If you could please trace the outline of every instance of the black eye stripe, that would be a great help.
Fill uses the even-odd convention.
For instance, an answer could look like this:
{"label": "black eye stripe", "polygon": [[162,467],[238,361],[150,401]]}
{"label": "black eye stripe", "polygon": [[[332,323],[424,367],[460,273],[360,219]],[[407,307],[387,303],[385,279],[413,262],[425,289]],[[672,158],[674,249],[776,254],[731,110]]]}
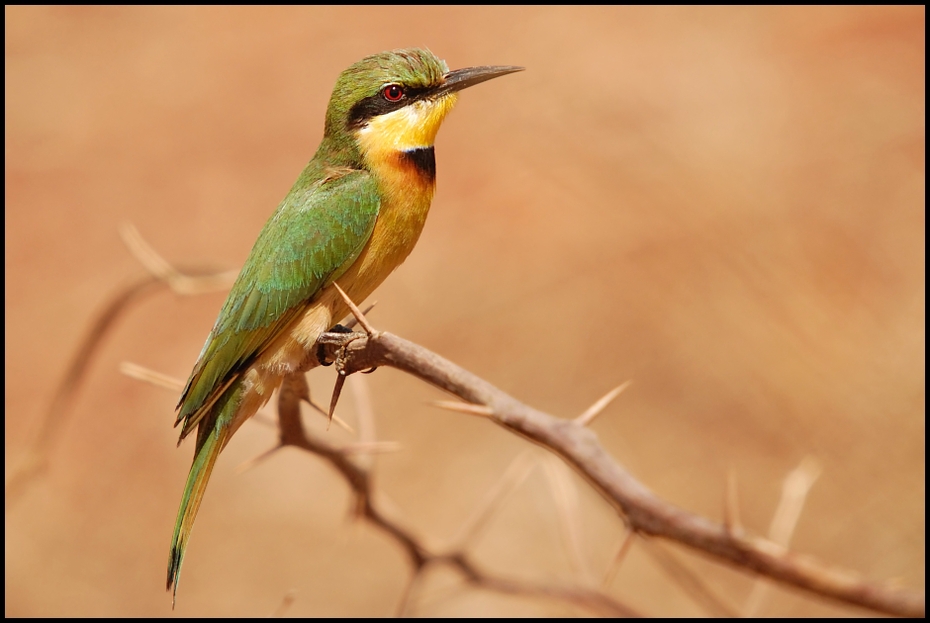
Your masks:
{"label": "black eye stripe", "polygon": [[347,126],[350,130],[357,129],[365,124],[371,118],[392,112],[411,104],[416,101],[427,98],[436,88],[430,87],[409,87],[403,86],[405,96],[394,102],[387,101],[382,94],[381,90],[375,95],[364,98],[351,107],[348,115]]}
{"label": "black eye stripe", "polygon": [[424,87],[404,87],[404,92],[408,99],[414,100],[421,99],[435,90],[434,88]]}

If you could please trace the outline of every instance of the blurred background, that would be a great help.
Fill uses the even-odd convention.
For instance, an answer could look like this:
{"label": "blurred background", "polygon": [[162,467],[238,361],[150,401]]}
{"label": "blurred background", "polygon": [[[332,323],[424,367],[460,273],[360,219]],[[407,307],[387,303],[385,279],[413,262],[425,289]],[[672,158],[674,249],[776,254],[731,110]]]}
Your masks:
{"label": "blurred background", "polygon": [[[116,290],[144,273],[119,238],[119,225],[132,222],[153,247],[177,266],[240,267],[263,224],[316,149],[331,88],[340,70],[367,54],[398,47],[427,46],[453,68],[486,64],[522,64],[528,71],[467,90],[437,139],[438,189],[424,234],[409,260],[377,291],[373,323],[447,357],[532,406],[571,418],[620,382],[634,383],[592,426],[609,452],[661,497],[721,521],[727,470],[737,474],[742,521],[750,531],[766,534],[786,474],[810,456],[822,467],[793,536],[792,548],[877,578],[923,589],[925,579],[925,8],[704,9],[56,8],[5,8],[6,470],[17,466],[90,322]],[[117,365],[128,360],[186,380],[226,293],[186,298],[163,292],[144,301],[113,328],[52,448],[48,472],[5,510],[6,616],[166,616],[172,601],[163,589],[170,536],[194,445],[175,449],[174,408],[178,395],[122,376]],[[235,467],[275,444],[275,429],[252,422],[241,429],[217,465],[186,557],[177,615],[263,616],[294,595],[288,616],[377,616],[395,613],[409,570],[401,549],[368,526],[351,522],[349,488],[321,459],[288,448],[242,474]],[[392,369],[366,376],[380,439],[401,443],[402,451],[377,457],[376,482],[401,520],[433,544],[447,539],[529,443],[480,419],[434,409],[440,392]],[[507,577],[564,582],[581,581],[565,552],[550,484],[538,468],[502,507],[470,551],[482,567]],[[411,613],[426,615],[571,615],[585,612],[565,604],[448,587],[458,582],[451,572],[427,575]],[[668,616],[705,614],[636,544],[608,589],[611,596],[647,614]],[[572,474],[578,489],[584,558],[596,586],[624,535],[620,522],[608,505]],[[668,548],[727,602],[739,607],[749,595],[753,579],[674,546]],[[776,587],[758,613],[776,616],[861,614]],[[316,400],[328,402],[332,368],[309,374]],[[347,391],[338,413],[355,422],[353,394]],[[349,441],[348,433],[314,427],[333,441]]]}

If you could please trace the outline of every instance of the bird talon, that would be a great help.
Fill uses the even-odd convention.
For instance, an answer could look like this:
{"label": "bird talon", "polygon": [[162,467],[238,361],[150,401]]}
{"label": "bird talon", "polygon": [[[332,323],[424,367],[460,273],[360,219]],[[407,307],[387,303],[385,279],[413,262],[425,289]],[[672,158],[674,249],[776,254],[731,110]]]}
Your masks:
{"label": "bird talon", "polygon": [[325,344],[319,343],[317,346],[316,356],[321,366],[327,367],[333,365],[334,361],[327,361],[326,357],[326,353]]}
{"label": "bird talon", "polygon": [[[340,324],[337,324],[321,335],[317,342],[316,357],[321,366],[327,367],[332,365],[336,361],[327,359],[327,345],[338,345],[341,353],[347,344],[355,339],[353,330]],[[341,355],[337,353],[335,358],[338,359]]]}
{"label": "bird talon", "polygon": [[378,366],[374,366],[370,368],[370,369],[362,371],[361,373],[366,374],[370,374],[372,373],[378,369]]}

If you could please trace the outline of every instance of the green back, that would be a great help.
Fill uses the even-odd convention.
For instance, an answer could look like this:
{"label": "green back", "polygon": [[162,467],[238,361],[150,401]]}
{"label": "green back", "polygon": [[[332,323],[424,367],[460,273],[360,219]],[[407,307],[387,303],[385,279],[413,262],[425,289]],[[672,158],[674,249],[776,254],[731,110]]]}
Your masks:
{"label": "green back", "polygon": [[[261,232],[210,333],[180,401],[178,420],[189,418],[208,402],[231,375],[245,368],[323,288],[341,275],[357,257],[368,240],[374,227],[380,204],[376,183],[367,171],[344,171],[342,176],[327,178],[323,167],[311,162]],[[195,422],[185,423],[185,433]]]}

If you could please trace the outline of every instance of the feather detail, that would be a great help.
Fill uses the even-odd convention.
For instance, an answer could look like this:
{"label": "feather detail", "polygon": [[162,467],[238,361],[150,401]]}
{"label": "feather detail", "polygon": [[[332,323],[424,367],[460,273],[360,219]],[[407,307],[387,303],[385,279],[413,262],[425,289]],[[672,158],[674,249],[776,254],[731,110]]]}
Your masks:
{"label": "feather detail", "polygon": [[218,455],[231,435],[230,424],[239,405],[241,394],[241,385],[237,384],[226,391],[214,407],[217,413],[216,417],[203,421],[198,436],[198,445],[183,493],[170,549],[167,578],[167,590],[173,590],[172,605],[174,604],[183,558],[196,516]]}

